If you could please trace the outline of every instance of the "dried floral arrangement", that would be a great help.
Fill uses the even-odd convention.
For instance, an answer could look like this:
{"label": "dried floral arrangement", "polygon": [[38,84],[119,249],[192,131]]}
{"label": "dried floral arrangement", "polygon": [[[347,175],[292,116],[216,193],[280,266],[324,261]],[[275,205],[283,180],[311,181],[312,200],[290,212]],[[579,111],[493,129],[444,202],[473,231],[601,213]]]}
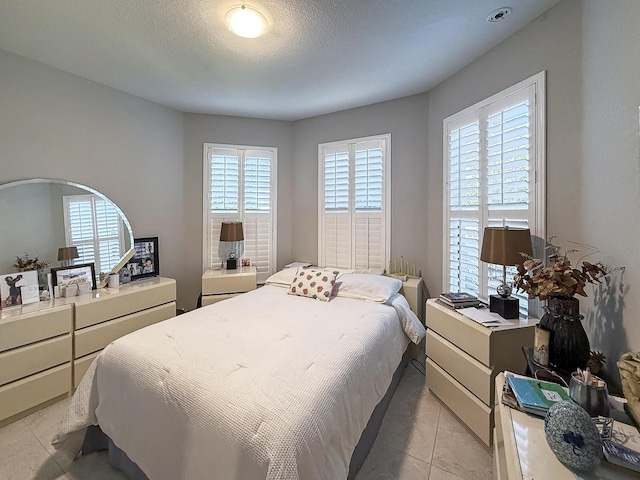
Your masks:
{"label": "dried floral arrangement", "polygon": [[14,266],[18,271],[27,271],[40,270],[45,269],[48,265],[48,261],[40,260],[38,257],[32,258],[25,252],[23,257],[17,256]]}
{"label": "dried floral arrangement", "polygon": [[600,283],[600,279],[612,271],[600,262],[591,263],[583,259],[599,251],[591,247],[595,251],[582,256],[576,263],[576,267],[572,266],[569,256],[580,251],[576,249],[569,249],[562,252],[560,248],[552,243],[558,236],[549,237],[547,249],[552,251],[548,258],[552,264],[546,266],[542,260],[533,258],[523,253],[526,260],[517,267],[518,271],[514,278],[516,290],[527,292],[529,298],[537,298],[544,300],[551,296],[572,297],[576,295],[587,296],[584,288],[587,283]]}

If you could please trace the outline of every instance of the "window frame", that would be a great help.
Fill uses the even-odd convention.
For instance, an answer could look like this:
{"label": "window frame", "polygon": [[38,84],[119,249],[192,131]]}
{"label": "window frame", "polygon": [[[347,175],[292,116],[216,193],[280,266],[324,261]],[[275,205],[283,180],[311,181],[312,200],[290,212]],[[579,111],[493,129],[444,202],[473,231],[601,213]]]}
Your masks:
{"label": "window frame", "polygon": [[213,246],[217,252],[218,241],[210,236],[212,215],[210,215],[211,205],[210,163],[208,155],[209,149],[214,149],[235,151],[238,156],[238,205],[237,212],[228,212],[223,220],[242,221],[245,238],[245,246],[247,241],[247,227],[245,219],[257,213],[246,213],[245,206],[244,175],[246,163],[247,152],[266,152],[271,156],[270,179],[270,228],[271,242],[269,250],[269,263],[267,272],[258,272],[257,280],[260,285],[277,269],[277,157],[278,147],[255,146],[232,144],[225,144],[208,142],[203,144],[203,252],[202,261],[203,271],[219,266],[212,264],[216,257],[209,257]]}
{"label": "window frame", "polygon": [[[477,116],[479,123],[480,141],[479,168],[482,178],[487,179],[486,130],[486,112],[519,93],[528,92],[533,104],[529,109],[530,118],[533,114],[534,118],[530,123],[530,136],[534,137],[529,143],[529,157],[530,179],[533,183],[530,193],[529,205],[534,207],[527,209],[529,226],[531,232],[535,256],[541,255],[535,237],[546,239],[546,95],[545,72],[542,71],[443,120],[443,247],[442,288],[444,292],[450,290],[450,223],[451,219],[450,190],[450,173],[449,136],[450,132],[465,125],[463,118]],[[484,229],[490,223],[488,203],[483,201],[488,195],[488,181],[480,181],[478,216],[479,223],[478,230],[480,248]],[[478,250],[479,284],[479,298],[486,300],[491,292],[489,286],[492,278],[489,265],[480,261]],[[522,296],[521,307],[526,305],[526,297]],[[528,311],[533,312],[531,304]]]}
{"label": "window frame", "polygon": [[[356,268],[356,244],[357,210],[355,204],[355,189],[356,145],[370,143],[379,142],[382,153],[382,189],[381,210],[380,214],[384,245],[381,250],[381,267],[385,268],[389,263],[391,255],[391,137],[391,133],[368,136],[322,143],[318,144],[318,264],[325,266],[348,268]],[[348,208],[345,214],[348,220],[351,244],[349,248],[350,266],[339,265],[326,265],[326,252],[325,191],[325,162],[327,151],[338,151],[343,145],[347,147],[349,165],[348,202]]]}

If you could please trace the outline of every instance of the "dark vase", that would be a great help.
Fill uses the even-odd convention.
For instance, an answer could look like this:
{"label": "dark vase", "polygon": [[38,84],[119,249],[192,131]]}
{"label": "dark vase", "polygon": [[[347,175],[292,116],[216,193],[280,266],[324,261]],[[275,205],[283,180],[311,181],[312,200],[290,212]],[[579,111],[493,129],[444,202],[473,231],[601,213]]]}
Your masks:
{"label": "dark vase", "polygon": [[550,331],[549,358],[550,364],[566,372],[572,372],[579,368],[584,369],[590,356],[590,347],[587,335],[582,324],[583,317],[579,312],[579,299],[571,297],[549,297],[544,308],[545,312],[539,324],[543,328]]}

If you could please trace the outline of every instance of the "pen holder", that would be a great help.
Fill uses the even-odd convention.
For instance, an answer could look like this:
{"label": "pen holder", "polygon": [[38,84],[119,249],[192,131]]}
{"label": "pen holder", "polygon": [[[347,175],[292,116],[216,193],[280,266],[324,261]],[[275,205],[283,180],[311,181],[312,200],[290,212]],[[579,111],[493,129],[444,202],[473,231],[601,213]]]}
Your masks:
{"label": "pen holder", "polygon": [[576,403],[586,410],[588,414],[592,417],[602,416],[609,417],[609,402],[607,386],[605,382],[595,375],[591,375],[590,380],[585,383],[578,372],[574,372],[571,376],[569,388],[569,395]]}

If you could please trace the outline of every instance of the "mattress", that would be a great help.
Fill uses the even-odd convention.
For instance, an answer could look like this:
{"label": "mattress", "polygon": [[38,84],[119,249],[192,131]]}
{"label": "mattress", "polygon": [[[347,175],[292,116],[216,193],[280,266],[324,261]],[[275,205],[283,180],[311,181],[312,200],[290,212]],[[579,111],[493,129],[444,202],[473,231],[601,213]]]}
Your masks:
{"label": "mattress", "polygon": [[96,359],[81,382],[53,443],[73,455],[79,450],[87,426],[98,425],[151,480],[207,478],[325,479],[347,477],[350,458],[373,410],[385,392],[411,336],[419,341],[420,322],[412,317],[405,299],[398,294],[386,304],[338,297],[326,302],[287,294],[287,289],[268,285],[254,291],[145,328],[114,341]]}

